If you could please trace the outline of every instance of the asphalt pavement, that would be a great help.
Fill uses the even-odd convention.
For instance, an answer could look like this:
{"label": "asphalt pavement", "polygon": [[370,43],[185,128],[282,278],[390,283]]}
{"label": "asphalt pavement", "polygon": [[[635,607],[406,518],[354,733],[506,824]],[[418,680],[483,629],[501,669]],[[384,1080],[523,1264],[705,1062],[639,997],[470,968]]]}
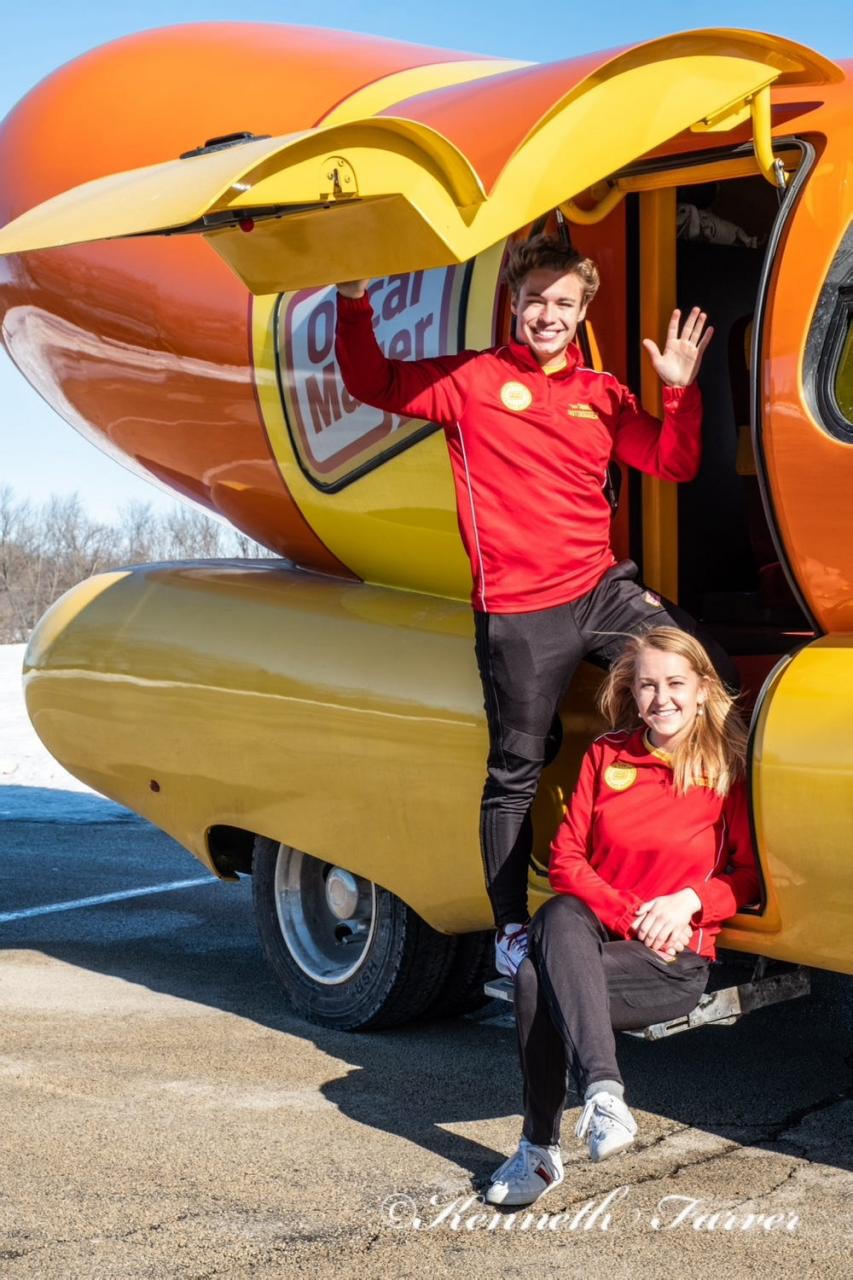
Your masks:
{"label": "asphalt pavement", "polygon": [[497,1213],[479,1203],[476,1192],[520,1136],[520,1086],[512,1031],[485,1020],[450,1020],[372,1034],[344,1034],[314,1028],[289,1015],[261,954],[253,925],[250,882],[219,883],[171,840],[139,820],[111,816],[110,822],[0,820],[0,1077],[0,1275],[20,1280],[192,1280],[282,1277],[529,1277],[714,1277],[846,1277],[851,1274],[853,1165],[853,981],[815,973],[812,996],[752,1014],[733,1027],[700,1029],[653,1045],[620,1036],[620,1060],[640,1133],[636,1150],[598,1166],[573,1136],[576,1108],[563,1121],[564,1182],[528,1212]]}

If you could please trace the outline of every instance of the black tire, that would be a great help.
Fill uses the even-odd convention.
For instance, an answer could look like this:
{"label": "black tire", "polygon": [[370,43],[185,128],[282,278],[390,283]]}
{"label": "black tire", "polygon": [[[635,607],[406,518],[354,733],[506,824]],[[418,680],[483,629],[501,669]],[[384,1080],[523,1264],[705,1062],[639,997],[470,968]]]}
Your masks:
{"label": "black tire", "polygon": [[456,939],[438,934],[396,896],[366,880],[358,880],[359,901],[371,901],[358,917],[365,940],[336,939],[342,924],[324,903],[322,888],[334,866],[259,836],[253,850],[253,897],[255,917],[263,949],[292,1011],[309,1022],[341,1030],[369,1030],[401,1025],[423,1014],[443,989],[457,949]]}
{"label": "black tire", "polygon": [[492,930],[461,935],[457,936],[457,950],[443,987],[426,1013],[430,1017],[451,1017],[473,1012],[489,1002],[489,997],[484,994],[484,983],[496,976],[495,961],[495,934]]}

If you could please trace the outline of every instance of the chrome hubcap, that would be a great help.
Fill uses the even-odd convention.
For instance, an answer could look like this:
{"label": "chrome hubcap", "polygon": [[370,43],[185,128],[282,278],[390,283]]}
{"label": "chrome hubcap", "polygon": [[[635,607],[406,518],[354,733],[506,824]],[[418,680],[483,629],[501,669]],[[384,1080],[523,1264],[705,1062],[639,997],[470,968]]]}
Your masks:
{"label": "chrome hubcap", "polygon": [[358,910],[359,898],[359,887],[357,878],[348,871],[338,867],[333,867],[327,875],[325,888],[327,903],[333,915],[340,920],[347,920],[353,917]]}
{"label": "chrome hubcap", "polygon": [[374,884],[344,869],[281,845],[276,863],[275,880],[276,909],[283,938],[294,961],[312,980],[325,985],[339,984],[351,977],[363,963],[375,931],[376,893]]}

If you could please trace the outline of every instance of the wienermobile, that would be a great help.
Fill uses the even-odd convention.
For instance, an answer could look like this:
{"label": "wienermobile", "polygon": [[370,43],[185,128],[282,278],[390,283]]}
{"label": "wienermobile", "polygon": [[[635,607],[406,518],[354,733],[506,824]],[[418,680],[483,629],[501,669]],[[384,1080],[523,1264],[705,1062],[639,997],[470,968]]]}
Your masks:
{"label": "wienermobile", "polygon": [[[656,411],[656,380],[640,361],[640,336],[661,334],[672,306],[702,302],[718,331],[703,368],[705,453],[699,480],[681,488],[627,474],[613,528],[617,554],[639,560],[646,581],[700,616],[736,659],[752,704],[750,787],[763,886],[761,905],[729,922],[723,945],[768,960],[853,973],[853,541],[848,514],[853,481],[853,64],[841,65],[790,41],[748,31],[698,30],[619,50],[536,66],[323,30],[233,23],[150,31],[99,48],[56,71],[19,103],[0,129],[0,307],[5,348],[25,377],[71,425],[126,466],[217,513],[280,555],[281,560],[121,566],[80,584],[46,613],[24,659],[27,706],[39,736],[73,774],[156,823],[224,879],[251,872],[263,944],[293,1009],[312,1020],[355,1029],[474,1006],[488,970],[488,912],[476,835],[487,740],[472,645],[468,568],[458,535],[446,448],[434,425],[390,417],[351,400],[333,358],[334,281],[370,276],[380,340],[392,357],[488,346],[508,334],[511,314],[498,276],[508,241],[552,223],[600,263],[604,284],[583,332],[587,358],[630,382]],[[569,693],[536,809],[537,859],[530,872],[534,903],[544,900],[548,846],[582,751],[598,727],[592,701],[600,674],[585,666]]]}

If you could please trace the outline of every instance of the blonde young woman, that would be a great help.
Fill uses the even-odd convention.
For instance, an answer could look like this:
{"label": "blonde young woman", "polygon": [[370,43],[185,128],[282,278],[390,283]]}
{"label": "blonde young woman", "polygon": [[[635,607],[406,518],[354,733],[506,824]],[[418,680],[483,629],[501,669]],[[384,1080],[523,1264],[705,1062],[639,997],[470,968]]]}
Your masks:
{"label": "blonde young woman", "polygon": [[584,757],[576,790],[551,851],[550,881],[557,894],[537,913],[530,930],[530,954],[517,973],[515,995],[520,1058],[524,1077],[524,1126],[519,1149],[494,1174],[485,1198],[492,1204],[527,1205],[561,1182],[560,1126],[569,1075],[584,1104],[576,1135],[586,1139],[593,1161],[614,1155],[632,1145],[638,1127],[624,1101],[624,1087],[616,1061],[614,1030],[638,1028],[692,1011],[704,990],[721,923],[759,896],[744,777],[746,732],[742,719],[701,644],[690,634],[663,626],[631,639],[604,684],[599,704],[614,730],[595,741]]}

